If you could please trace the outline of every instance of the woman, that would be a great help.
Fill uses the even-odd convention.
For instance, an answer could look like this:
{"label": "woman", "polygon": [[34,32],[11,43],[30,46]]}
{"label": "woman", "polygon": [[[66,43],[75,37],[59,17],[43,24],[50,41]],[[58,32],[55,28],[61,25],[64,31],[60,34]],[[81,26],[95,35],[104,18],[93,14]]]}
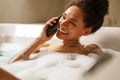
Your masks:
{"label": "woman", "polygon": [[55,17],[47,21],[41,33],[27,48],[20,52],[8,62],[11,63],[12,63],[21,59],[29,59],[30,54],[33,53],[40,48],[43,47],[43,43],[44,43],[52,38],[55,34],[56,32],[56,36],[60,39],[64,41],[63,42],[59,44],[51,45],[46,46],[46,51],[55,51],[60,52],[69,53],[69,52],[82,54],[87,55],[91,53],[99,54],[101,51],[101,49],[95,44],[86,45],[82,45],[79,40],[81,36],[85,36],[93,33],[97,31],[102,25],[104,20],[104,16],[108,13],[108,0],[74,0],[70,2],[67,9],[66,10],[62,15],[62,16],[59,21],[59,29],[49,37],[46,36],[46,29],[50,24],[52,27],[54,22],[55,24],[58,17]]}

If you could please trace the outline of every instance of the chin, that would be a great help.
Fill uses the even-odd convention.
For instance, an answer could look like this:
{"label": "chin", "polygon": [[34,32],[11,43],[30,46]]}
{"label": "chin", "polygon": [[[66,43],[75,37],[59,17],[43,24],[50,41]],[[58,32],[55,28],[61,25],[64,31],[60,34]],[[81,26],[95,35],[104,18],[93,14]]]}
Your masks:
{"label": "chin", "polygon": [[63,36],[56,36],[58,39],[63,40],[72,40],[70,38]]}
{"label": "chin", "polygon": [[65,40],[67,38],[64,36],[56,34],[56,36],[58,39]]}

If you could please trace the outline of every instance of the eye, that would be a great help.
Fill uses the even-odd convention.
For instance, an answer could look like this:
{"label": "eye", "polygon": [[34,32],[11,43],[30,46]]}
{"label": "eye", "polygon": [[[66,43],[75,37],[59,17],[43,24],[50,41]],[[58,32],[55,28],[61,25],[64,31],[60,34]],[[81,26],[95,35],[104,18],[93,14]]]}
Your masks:
{"label": "eye", "polygon": [[75,22],[71,20],[69,22],[71,25],[76,26]]}

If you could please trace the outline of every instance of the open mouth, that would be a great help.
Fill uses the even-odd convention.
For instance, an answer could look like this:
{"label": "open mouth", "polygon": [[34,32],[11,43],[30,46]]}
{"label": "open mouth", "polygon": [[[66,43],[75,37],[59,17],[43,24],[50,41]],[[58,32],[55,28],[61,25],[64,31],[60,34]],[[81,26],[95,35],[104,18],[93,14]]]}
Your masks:
{"label": "open mouth", "polygon": [[63,33],[63,34],[67,34],[69,33],[59,28],[57,30]]}

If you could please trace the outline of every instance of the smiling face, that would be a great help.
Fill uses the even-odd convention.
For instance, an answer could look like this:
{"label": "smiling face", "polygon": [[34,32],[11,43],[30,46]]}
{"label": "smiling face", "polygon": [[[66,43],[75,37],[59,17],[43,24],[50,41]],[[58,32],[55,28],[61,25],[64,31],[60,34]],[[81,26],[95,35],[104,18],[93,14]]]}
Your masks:
{"label": "smiling face", "polygon": [[67,40],[74,40],[78,39],[78,41],[81,36],[90,34],[91,30],[91,28],[85,28],[85,23],[83,22],[83,18],[84,14],[83,13],[79,8],[75,6],[72,6],[68,8],[63,14],[63,15],[59,21],[60,27],[60,28],[57,32],[56,36],[60,39]]}

